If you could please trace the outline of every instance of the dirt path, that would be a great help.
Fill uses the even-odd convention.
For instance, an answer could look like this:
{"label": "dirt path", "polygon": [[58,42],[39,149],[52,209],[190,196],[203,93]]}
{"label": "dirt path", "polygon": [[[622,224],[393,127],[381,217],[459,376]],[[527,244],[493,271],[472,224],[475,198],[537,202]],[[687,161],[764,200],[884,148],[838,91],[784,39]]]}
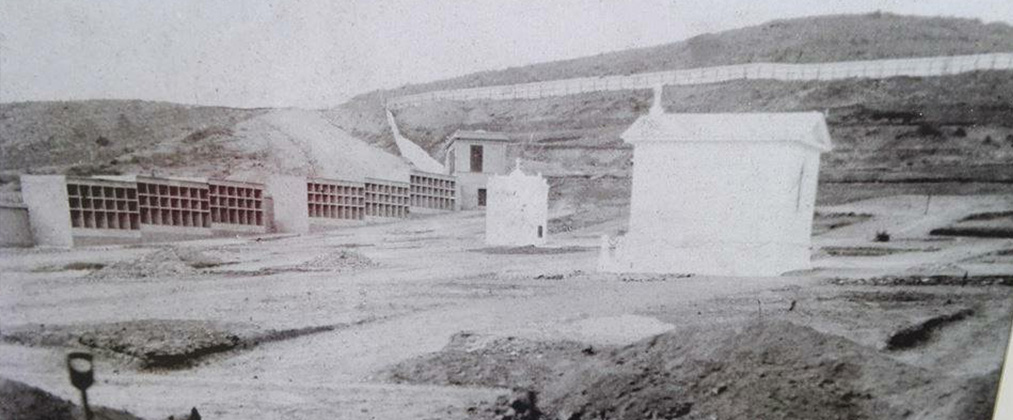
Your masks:
{"label": "dirt path", "polygon": [[[300,417],[311,416],[301,399],[289,400],[287,396],[301,394],[290,389],[294,382],[314,391],[314,396],[331,391],[353,389],[366,406],[386,401],[404,399],[405,406],[428,410],[430,397],[416,391],[365,385],[372,373],[396,361],[438,350],[446,344],[451,335],[461,330],[530,336],[558,335],[559,330],[546,330],[554,323],[632,313],[645,306],[668,305],[705,299],[746,290],[805,283],[808,279],[784,278],[773,284],[727,279],[700,279],[666,283],[620,284],[602,281],[593,283],[559,282],[547,296],[525,296],[486,300],[449,308],[429,310],[383,322],[266,345],[192,370],[154,375],[121,373],[102,386],[119,389],[107,395],[116,399],[105,403],[143,415],[158,414],[160,409],[190,405],[197,399],[202,406],[231,408],[217,418],[249,418],[259,412],[298,412]],[[46,389],[63,385],[65,379],[59,368],[48,370],[45,378],[24,374],[46,364],[59,367],[59,356],[51,350],[34,350],[24,353],[27,361],[17,367],[4,360],[0,373]],[[235,407],[233,401],[247,399],[261,393],[269,394],[275,406],[254,405]],[[221,393],[209,392],[226,383],[230,391]],[[562,292],[579,288],[580,292],[561,297]],[[232,384],[249,384],[237,389]],[[178,386],[170,395],[165,390]]]}
{"label": "dirt path", "polygon": [[[376,383],[372,376],[378,370],[403,360],[441,349],[453,334],[465,330],[496,335],[626,343],[658,332],[665,324],[674,325],[756,317],[759,311],[786,310],[787,298],[824,287],[812,274],[769,278],[642,278],[624,282],[613,276],[593,274],[598,252],[592,249],[564,253],[498,254],[482,252],[482,213],[461,212],[395,223],[361,226],[297,237],[197,241],[177,245],[195,248],[229,263],[186,278],[106,279],[87,277],[86,272],[38,271],[38,267],[82,261],[112,262],[137,258],[153,248],[111,248],[0,254],[0,267],[8,267],[0,292],[0,326],[36,323],[69,324],[151,319],[185,319],[247,323],[266,329],[300,328],[368,320],[361,324],[215,356],[191,369],[158,373],[134,371],[115,360],[99,361],[100,382],[92,400],[154,419],[186,411],[193,405],[217,419],[281,418],[454,418],[462,415],[461,408],[482,400],[490,401],[503,390],[407,386]],[[0,375],[37,386],[67,398],[75,398],[62,365],[63,350],[0,344]],[[875,257],[818,259],[828,270],[888,272],[927,261],[953,261],[1009,245],[1008,240],[939,241],[939,251]],[[336,250],[353,250],[376,263],[375,267],[348,271],[296,269],[303,262]],[[824,330],[849,334],[874,344],[881,333],[863,324],[876,322],[848,308],[820,313],[840,322],[824,323]],[[935,362],[977,371],[987,370],[991,347],[985,347],[972,361],[960,362],[952,350],[942,351]],[[862,234],[870,226],[852,226],[851,236],[837,231],[817,243],[844,246],[869,243]],[[555,248],[594,241],[592,231],[550,242]],[[953,345],[976,339],[971,329],[954,334]],[[995,315],[980,319],[976,328],[995,328]],[[887,215],[889,226],[904,227],[901,216]],[[977,211],[980,206],[963,206],[964,212]]]}
{"label": "dirt path", "polygon": [[870,241],[877,231],[888,231],[894,239],[921,238],[927,237],[930,230],[948,225],[969,214],[1007,210],[1013,207],[1013,196],[1004,195],[956,196],[929,196],[902,195],[861,201],[842,205],[821,207],[820,211],[826,213],[847,213],[872,214],[876,216],[873,220],[833,230],[820,236],[819,239],[858,241]]}

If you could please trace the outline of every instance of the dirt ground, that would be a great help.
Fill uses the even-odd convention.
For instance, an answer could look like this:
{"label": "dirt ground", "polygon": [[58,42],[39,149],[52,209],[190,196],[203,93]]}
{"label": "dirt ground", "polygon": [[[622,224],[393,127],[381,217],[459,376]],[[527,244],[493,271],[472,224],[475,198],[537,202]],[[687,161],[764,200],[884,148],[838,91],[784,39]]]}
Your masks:
{"label": "dirt ground", "polygon": [[[37,387],[72,402],[78,399],[66,376],[62,357],[73,347],[96,353],[97,382],[90,394],[92,403],[156,420],[197,407],[207,419],[277,418],[362,419],[496,417],[495,403],[519,384],[543,390],[547,411],[601,408],[573,396],[582,387],[609,383],[630,373],[616,365],[618,355],[651,373],[649,384],[667,384],[654,359],[689,355],[735,369],[729,358],[752,350],[740,344],[786,333],[811,351],[770,359],[757,355],[741,366],[808,367],[811,376],[784,376],[784,381],[834,380],[837,388],[795,396],[815,402],[847,400],[858,419],[885,406],[899,418],[946,419],[981,408],[967,399],[987,393],[1002,362],[1013,305],[1013,260],[1004,257],[1013,249],[1013,239],[934,237],[929,232],[975,214],[1013,210],[1013,196],[933,197],[926,212],[925,196],[898,196],[819,208],[822,214],[861,214],[814,236],[814,269],[773,278],[618,276],[595,273],[597,237],[616,222],[585,226],[550,236],[550,251],[487,248],[482,242],[483,213],[462,212],[297,236],[210,239],[176,244],[172,253],[163,245],[89,247],[70,250],[0,249],[0,377]],[[683,378],[687,392],[663,414],[700,418],[758,414],[740,405],[722,411],[721,399],[759,389],[757,405],[783,396],[788,383],[756,377],[739,387],[717,374],[714,383]],[[586,357],[608,365],[615,376],[560,383],[587,370]],[[896,333],[915,327],[925,338],[903,349],[888,349],[887,343]],[[680,343],[689,349],[654,354],[644,345],[657,336]],[[189,363],[164,368],[143,363],[164,353],[190,358]],[[167,268],[161,275],[131,276],[133,265],[153,263]],[[828,347],[843,353],[818,360],[792,359]],[[668,388],[648,388],[631,408],[652,402]],[[703,365],[688,364],[671,372],[700,375]],[[788,403],[776,418],[805,418]],[[620,387],[587,389],[605,397],[624,392]],[[933,276],[962,277],[984,281],[920,281]],[[904,380],[868,373],[879,368],[903,374]],[[873,242],[877,230],[891,232],[891,242]],[[911,281],[873,282],[866,280],[891,276]],[[834,373],[835,361],[843,361],[847,375]],[[550,366],[564,375],[546,376]]]}

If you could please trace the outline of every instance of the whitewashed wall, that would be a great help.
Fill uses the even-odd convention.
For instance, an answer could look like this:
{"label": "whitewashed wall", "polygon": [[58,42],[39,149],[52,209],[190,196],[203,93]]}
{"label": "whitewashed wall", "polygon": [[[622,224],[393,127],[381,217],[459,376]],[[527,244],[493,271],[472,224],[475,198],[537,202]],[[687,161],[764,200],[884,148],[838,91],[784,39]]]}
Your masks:
{"label": "whitewashed wall", "polygon": [[488,182],[488,201],[486,211],[486,230],[485,243],[493,246],[513,246],[544,245],[547,237],[547,215],[549,186],[545,178],[539,175],[526,175],[519,170],[514,170],[511,174],[504,176],[492,176]]}
{"label": "whitewashed wall", "polygon": [[[635,142],[629,233],[619,238],[603,238],[599,270],[611,272],[683,273],[741,276],[771,276],[809,267],[812,223],[819,169],[819,154],[825,145],[807,144],[797,141],[772,141],[758,133],[751,137],[745,134],[744,141],[707,141],[712,139],[702,138],[698,141],[653,141]],[[764,136],[777,136],[777,128],[771,128]],[[810,115],[800,118],[799,124],[813,121]],[[817,130],[827,130],[821,123]]]}
{"label": "whitewashed wall", "polygon": [[272,212],[274,231],[281,233],[297,233],[301,234],[309,232],[309,222],[307,196],[307,179],[302,177],[276,175],[268,178],[265,187],[266,193],[272,198],[273,206]]}
{"label": "whitewashed wall", "polygon": [[28,209],[34,243],[38,246],[73,247],[73,241],[69,202],[65,177],[61,175],[21,175],[22,200]]}

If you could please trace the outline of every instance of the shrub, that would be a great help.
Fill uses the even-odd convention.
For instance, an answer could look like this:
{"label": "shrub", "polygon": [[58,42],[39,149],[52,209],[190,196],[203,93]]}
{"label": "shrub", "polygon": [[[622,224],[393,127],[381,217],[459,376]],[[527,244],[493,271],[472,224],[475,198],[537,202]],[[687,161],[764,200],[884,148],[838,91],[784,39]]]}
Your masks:
{"label": "shrub", "polygon": [[887,231],[883,230],[881,231],[877,231],[875,235],[874,241],[877,242],[889,242],[891,238],[890,234]]}
{"label": "shrub", "polygon": [[917,128],[916,132],[919,136],[930,137],[939,137],[943,135],[942,131],[933,125],[928,123],[921,123]]}
{"label": "shrub", "polygon": [[213,126],[195,131],[186,136],[182,141],[185,143],[194,143],[199,142],[213,136],[232,136],[233,132],[231,129],[222,127]]}

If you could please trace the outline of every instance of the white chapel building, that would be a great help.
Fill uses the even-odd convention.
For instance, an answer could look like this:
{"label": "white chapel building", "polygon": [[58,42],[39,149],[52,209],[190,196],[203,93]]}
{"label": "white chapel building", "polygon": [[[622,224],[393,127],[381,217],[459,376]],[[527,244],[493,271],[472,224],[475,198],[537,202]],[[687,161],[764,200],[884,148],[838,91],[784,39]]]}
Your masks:
{"label": "white chapel building", "polygon": [[811,228],[814,212],[820,154],[830,150],[832,142],[822,113],[665,114],[657,103],[651,113],[638,119],[621,137],[634,146],[631,208],[628,233],[616,238],[603,237],[598,270],[609,272],[671,273],[740,276],[773,276],[810,267]]}

